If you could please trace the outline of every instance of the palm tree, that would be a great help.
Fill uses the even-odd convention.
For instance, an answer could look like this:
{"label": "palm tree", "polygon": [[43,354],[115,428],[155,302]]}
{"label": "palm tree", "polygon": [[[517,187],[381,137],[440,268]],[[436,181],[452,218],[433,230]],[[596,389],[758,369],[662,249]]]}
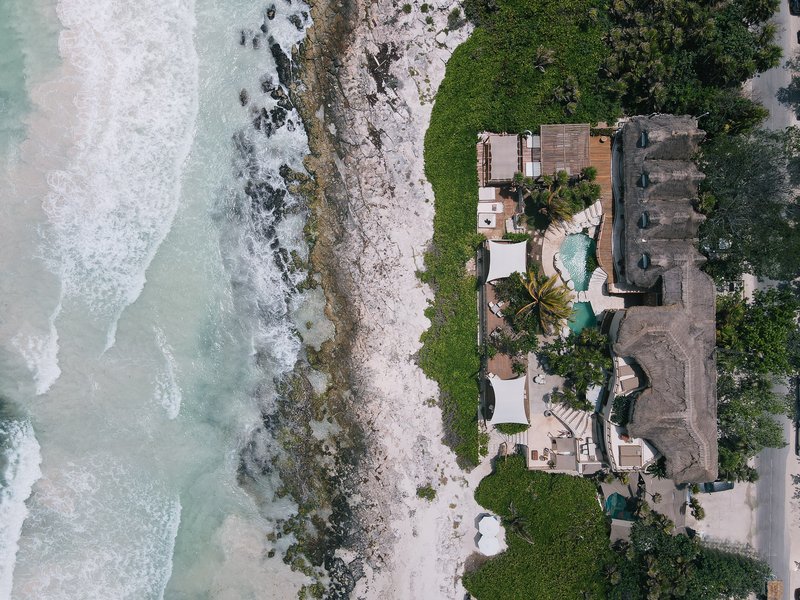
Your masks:
{"label": "palm tree", "polygon": [[533,545],[534,542],[529,535],[527,530],[528,524],[528,519],[518,513],[512,501],[509,505],[509,515],[504,520],[504,525],[507,530],[514,533],[529,544]]}
{"label": "palm tree", "polygon": [[572,311],[570,304],[572,297],[571,291],[565,286],[559,283],[558,275],[548,277],[538,274],[534,269],[528,272],[528,277],[525,287],[530,297],[530,301],[515,312],[518,317],[534,311],[541,331],[547,334],[557,327],[564,321],[570,318]]}

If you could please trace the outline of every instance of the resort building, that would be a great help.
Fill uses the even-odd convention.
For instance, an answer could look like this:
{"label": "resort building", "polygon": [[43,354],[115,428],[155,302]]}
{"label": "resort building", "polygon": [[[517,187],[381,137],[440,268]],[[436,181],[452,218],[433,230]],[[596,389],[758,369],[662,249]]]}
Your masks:
{"label": "resort building", "polygon": [[[525,452],[528,467],[586,474],[605,464],[615,471],[642,471],[664,456],[668,475],[678,483],[714,481],[717,475],[715,333],[715,286],[700,269],[705,259],[697,249],[698,231],[704,217],[693,208],[703,176],[692,160],[704,135],[693,117],[655,115],[628,119],[611,141],[602,131],[593,136],[588,125],[542,125],[537,134],[481,134],[477,146],[479,184],[478,229],[489,238],[479,259],[481,340],[506,333],[502,303],[494,294],[493,283],[515,272],[527,272],[527,259],[540,263],[545,276],[557,275],[574,294],[575,318],[561,334],[565,336],[601,321],[602,331],[609,336],[613,365],[606,387],[591,391],[595,411],[574,410],[551,401],[551,391],[564,382],[546,373],[533,353],[527,357],[527,376],[520,378],[511,357],[500,355],[488,359],[482,386],[482,406],[489,425],[504,423],[530,424],[527,432],[506,436],[504,444]],[[569,219],[552,222],[544,233],[535,231],[520,221],[522,208],[512,185],[517,172],[533,178],[563,170],[577,177],[588,166],[595,167],[601,192],[597,201]],[[498,239],[516,230],[530,233],[530,242],[512,243]],[[597,255],[594,272],[586,267],[592,254]]]}
{"label": "resort building", "polygon": [[[523,214],[524,207],[513,184],[517,173],[532,178],[563,171],[578,177],[586,167],[593,166],[599,171],[596,182],[603,190],[601,197],[611,209],[611,141],[606,134],[591,135],[589,124],[545,124],[535,133],[512,134],[480,133],[476,149],[479,181],[477,216],[478,231],[488,238],[478,255],[476,273],[479,279],[480,339],[490,341],[495,337],[514,335],[506,323],[503,302],[497,298],[494,284],[517,271],[526,275],[528,262],[541,263],[545,234],[527,226]],[[508,452],[522,452],[530,469],[577,474],[588,474],[601,469],[603,457],[600,446],[594,439],[595,419],[593,411],[573,410],[551,401],[552,391],[563,385],[563,380],[544,371],[533,352],[525,356],[526,374],[519,376],[519,358],[497,352],[485,357],[481,380],[481,413],[490,435],[490,455]],[[595,315],[584,300],[591,272],[573,282],[562,264],[566,284],[575,291],[579,320],[570,325],[577,328],[596,325]],[[576,216],[575,227],[585,227],[592,236],[602,221],[603,204],[599,201]],[[569,241],[575,246],[574,259],[566,261],[576,274],[586,266],[586,253],[593,249],[588,235]],[[498,425],[528,425],[527,430],[508,435],[499,433]],[[530,236],[530,241],[514,243],[502,239],[507,233],[524,233]],[[599,399],[602,389],[597,387],[592,393],[595,400]]]}
{"label": "resort building", "polygon": [[[714,481],[717,477],[715,331],[715,287],[710,277],[698,269],[705,260],[697,249],[698,228],[704,218],[692,208],[703,176],[691,160],[704,136],[693,117],[657,116],[631,118],[617,135],[616,147],[621,153],[620,185],[616,185],[613,250],[617,284],[613,291],[642,294],[642,305],[607,312],[603,327],[610,337],[615,364],[607,405],[617,396],[631,396],[624,434],[610,418],[605,418],[605,453],[615,469],[646,463],[648,447],[666,457],[667,474],[678,483]],[[620,442],[645,439],[633,449]]]}

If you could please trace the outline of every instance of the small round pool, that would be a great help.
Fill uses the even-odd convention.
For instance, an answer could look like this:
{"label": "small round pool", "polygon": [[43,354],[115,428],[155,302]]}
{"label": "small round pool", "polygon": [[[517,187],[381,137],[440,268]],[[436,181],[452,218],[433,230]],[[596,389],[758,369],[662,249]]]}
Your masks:
{"label": "small round pool", "polygon": [[569,329],[578,335],[584,328],[597,326],[597,321],[590,302],[578,302],[573,305],[573,314],[571,318],[568,322]]}
{"label": "small round pool", "polygon": [[560,255],[564,265],[575,286],[575,291],[587,291],[591,274],[587,269],[587,256],[595,254],[595,243],[593,239],[584,234],[573,234],[566,236],[560,248]]}

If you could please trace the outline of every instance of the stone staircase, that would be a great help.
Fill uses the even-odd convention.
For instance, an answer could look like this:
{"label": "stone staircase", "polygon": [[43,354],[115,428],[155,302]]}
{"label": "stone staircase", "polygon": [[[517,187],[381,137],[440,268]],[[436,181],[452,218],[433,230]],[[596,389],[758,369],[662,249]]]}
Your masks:
{"label": "stone staircase", "polygon": [[577,410],[562,404],[553,404],[550,408],[551,413],[558,418],[569,430],[574,438],[584,438],[591,435],[592,429],[592,413],[581,410]]}
{"label": "stone staircase", "polygon": [[488,456],[493,457],[499,454],[501,445],[505,442],[508,454],[516,453],[518,444],[527,447],[528,443],[527,431],[511,435],[505,435],[494,429],[490,434],[488,449]]}

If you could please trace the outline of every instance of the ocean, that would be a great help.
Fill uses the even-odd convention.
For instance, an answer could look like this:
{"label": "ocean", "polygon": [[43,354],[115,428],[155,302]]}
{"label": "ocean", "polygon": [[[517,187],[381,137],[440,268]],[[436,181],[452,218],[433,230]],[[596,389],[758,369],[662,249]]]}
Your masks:
{"label": "ocean", "polygon": [[265,423],[275,408],[279,381],[303,359],[303,342],[317,344],[331,334],[321,291],[306,285],[308,206],[286,181],[301,172],[308,149],[305,130],[279,79],[291,66],[286,59],[311,25],[307,6],[298,0],[253,3],[242,0],[7,0],[0,4],[0,229],[0,599],[293,598],[309,578],[288,568],[281,559],[293,537],[276,534],[276,523],[297,511],[273,469],[250,469],[243,450],[261,466],[283,451]]}

